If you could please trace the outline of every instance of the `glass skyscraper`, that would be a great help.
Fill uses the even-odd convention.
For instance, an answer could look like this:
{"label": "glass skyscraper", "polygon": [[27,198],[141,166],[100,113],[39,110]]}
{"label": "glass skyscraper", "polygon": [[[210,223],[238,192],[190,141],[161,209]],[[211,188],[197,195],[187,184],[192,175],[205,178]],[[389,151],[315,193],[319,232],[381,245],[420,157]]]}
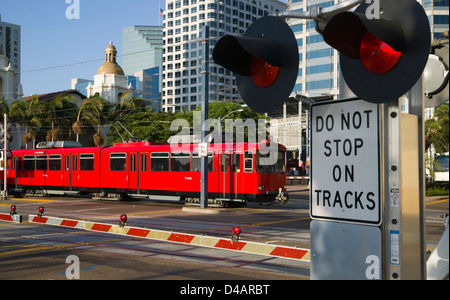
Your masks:
{"label": "glass skyscraper", "polygon": [[135,91],[134,96],[146,100],[153,111],[159,111],[161,107],[162,73],[163,43],[163,26],[135,26],[125,27],[122,31],[122,67],[127,77],[127,85],[131,83]]}
{"label": "glass skyscraper", "polygon": [[[337,51],[324,42],[323,38],[315,29],[315,24],[313,20],[289,19],[288,21],[297,39],[300,60],[297,80],[293,92],[312,98],[320,98],[335,97],[339,92],[339,56]],[[287,0],[288,10],[293,11],[305,11],[310,10],[310,5],[320,5],[323,7],[328,7],[333,5],[339,1],[335,0],[330,1],[318,0]]]}
{"label": "glass skyscraper", "polygon": [[166,0],[166,5],[164,13],[164,43],[163,66],[163,87],[162,104],[163,110],[169,112],[193,110],[202,103],[202,63],[203,57],[201,40],[203,27],[207,25],[210,29],[210,65],[209,72],[210,76],[209,101],[232,101],[239,102],[241,98],[236,87],[234,76],[230,71],[213,63],[211,54],[216,43],[220,37],[229,34],[239,35],[244,33],[250,24],[261,17],[274,14],[278,11],[286,11],[286,3],[274,0]]}

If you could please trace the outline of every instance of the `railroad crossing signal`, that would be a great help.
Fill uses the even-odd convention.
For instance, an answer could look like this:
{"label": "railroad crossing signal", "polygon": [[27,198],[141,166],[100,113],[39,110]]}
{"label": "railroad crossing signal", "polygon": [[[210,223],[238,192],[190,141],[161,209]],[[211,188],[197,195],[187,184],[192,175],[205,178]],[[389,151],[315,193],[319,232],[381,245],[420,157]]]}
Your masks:
{"label": "railroad crossing signal", "polygon": [[280,107],[288,98],[294,87],[298,72],[299,60],[298,46],[295,36],[289,26],[280,18],[272,16],[267,16],[257,20],[248,28],[243,37],[227,35],[221,38],[217,43],[213,52],[213,58],[216,63],[234,72],[236,76],[238,89],[242,98],[250,108],[260,113],[273,111]]}
{"label": "railroad crossing signal", "polygon": [[[442,40],[434,40],[431,54],[429,55],[428,62],[425,68],[424,75],[424,91],[426,96],[425,107],[437,107],[443,104],[449,100],[449,47],[442,46]],[[444,35],[446,38],[446,42],[448,45],[448,30]]]}
{"label": "railroad crossing signal", "polygon": [[367,15],[371,4],[363,3],[353,12],[344,12],[336,14],[327,23],[322,33],[325,41],[340,52],[340,65],[343,76],[348,86],[356,95],[365,100],[374,103],[386,103],[397,99],[410,90],[419,79],[426,65],[430,49],[431,37],[429,22],[425,12],[421,5],[415,0],[380,0],[380,11],[379,18],[369,19]]}

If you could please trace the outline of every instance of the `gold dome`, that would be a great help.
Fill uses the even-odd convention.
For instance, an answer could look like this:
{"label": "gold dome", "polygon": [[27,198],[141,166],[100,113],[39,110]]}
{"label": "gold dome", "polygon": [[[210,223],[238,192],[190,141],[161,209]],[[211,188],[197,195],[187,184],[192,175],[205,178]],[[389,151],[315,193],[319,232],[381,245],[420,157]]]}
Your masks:
{"label": "gold dome", "polygon": [[107,47],[105,51],[105,62],[98,70],[97,75],[106,74],[108,74],[125,75],[123,69],[118,65],[116,61],[117,51],[112,42],[110,40],[110,43]]}

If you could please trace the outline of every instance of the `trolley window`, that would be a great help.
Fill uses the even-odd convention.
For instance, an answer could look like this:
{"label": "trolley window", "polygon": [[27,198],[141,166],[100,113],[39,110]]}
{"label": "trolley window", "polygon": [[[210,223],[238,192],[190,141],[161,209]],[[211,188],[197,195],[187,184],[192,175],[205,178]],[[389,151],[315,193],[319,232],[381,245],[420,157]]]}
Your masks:
{"label": "trolley window", "polygon": [[147,154],[143,154],[142,153],[140,162],[141,166],[141,171],[147,171],[147,159],[148,155]]}
{"label": "trolley window", "polygon": [[45,171],[47,170],[47,156],[45,155],[37,155],[36,158],[36,170]]}
{"label": "trolley window", "polygon": [[247,173],[252,173],[253,171],[253,152],[251,151],[245,151],[244,154],[244,172]]}
{"label": "trolley window", "polygon": [[151,153],[151,171],[158,172],[169,171],[169,153],[167,152],[153,152],[155,153]]}
{"label": "trolley window", "polygon": [[190,153],[188,152],[172,152],[171,155],[171,171],[176,172],[189,172],[190,170]]}
{"label": "trolley window", "polygon": [[80,154],[80,170],[83,171],[93,171],[94,169],[95,163],[94,165],[95,159],[94,161],[95,157],[94,154]]}
{"label": "trolley window", "polygon": [[229,160],[229,154],[224,153],[222,154],[221,155],[221,172],[226,172],[224,173],[228,172]]}
{"label": "trolley window", "polygon": [[[195,172],[201,172],[201,158],[198,154],[198,152],[193,152],[192,155],[192,171]],[[208,152],[208,172],[213,172],[213,152]]]}
{"label": "trolley window", "polygon": [[28,171],[34,171],[35,169],[35,156],[33,155],[25,155],[23,158],[23,170]]}
{"label": "trolley window", "polygon": [[61,155],[49,155],[49,170],[56,171],[60,171],[61,169]]}
{"label": "trolley window", "polygon": [[132,154],[131,156],[130,154],[130,169],[131,171],[135,171],[137,170],[136,167],[136,154]]}
{"label": "trolley window", "polygon": [[125,153],[111,153],[110,156],[110,170],[113,171],[126,171],[126,160],[127,154]]}
{"label": "trolley window", "polygon": [[11,157],[13,158],[8,161],[9,162],[9,166],[10,170],[15,170],[15,159],[17,158],[13,157]]}
{"label": "trolley window", "polygon": [[241,170],[241,154],[239,153],[233,153],[233,172],[239,173]]}
{"label": "trolley window", "polygon": [[78,163],[77,165],[78,160],[78,156],[77,155],[73,155],[75,156],[72,156],[72,169],[73,171],[77,171],[78,169]]}
{"label": "trolley window", "polygon": [[256,169],[258,173],[285,173],[284,153],[279,151],[269,151],[265,154],[261,154],[260,151],[257,151],[256,158]]}

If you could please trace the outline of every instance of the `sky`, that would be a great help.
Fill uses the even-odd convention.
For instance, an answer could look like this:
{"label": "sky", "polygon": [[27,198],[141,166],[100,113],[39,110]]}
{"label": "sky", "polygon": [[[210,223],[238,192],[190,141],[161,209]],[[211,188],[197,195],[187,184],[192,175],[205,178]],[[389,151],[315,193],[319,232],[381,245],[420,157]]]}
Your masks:
{"label": "sky", "polygon": [[[71,79],[80,78],[92,80],[98,69],[104,63],[104,52],[111,40],[121,56],[122,29],[134,25],[162,25],[162,19],[159,15],[159,7],[165,8],[165,0],[79,0],[79,19],[71,19],[66,17],[66,10],[69,16],[74,15],[75,9],[75,0],[0,0],[0,13],[2,22],[12,23],[21,26],[21,81],[25,96],[71,89]],[[119,65],[122,59],[118,57]]]}
{"label": "sky", "polygon": [[[162,25],[162,19],[159,14],[161,8],[165,9],[165,0],[5,0],[0,0],[1,21],[21,26],[21,81],[25,97],[32,95],[67,90],[71,88],[71,79],[80,78],[92,80],[98,69],[104,63],[104,52],[111,40],[118,51],[118,63],[121,64],[122,36],[122,29],[134,25],[146,25],[153,26]],[[76,11],[79,11],[79,19],[73,17]]]}

